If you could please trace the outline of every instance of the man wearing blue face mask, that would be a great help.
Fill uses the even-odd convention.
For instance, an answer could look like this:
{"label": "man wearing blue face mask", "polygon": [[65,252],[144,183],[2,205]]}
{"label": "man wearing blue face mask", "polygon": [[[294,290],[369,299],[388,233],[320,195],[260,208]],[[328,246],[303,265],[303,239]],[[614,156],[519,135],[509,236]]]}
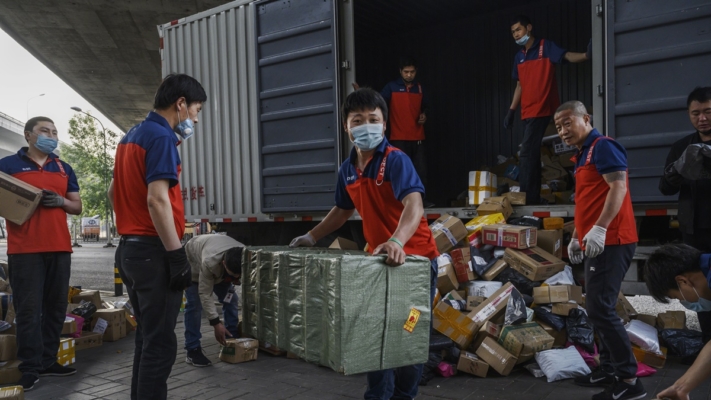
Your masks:
{"label": "man wearing blue face mask", "polygon": [[154,109],[143,122],[133,127],[121,140],[117,147],[114,174],[108,194],[116,213],[116,225],[121,238],[115,255],[116,263],[134,309],[137,323],[131,394],[131,399],[167,399],[167,380],[176,358],[177,340],[174,332],[183,292],[191,283],[191,268],[180,240],[184,232],[184,206],[178,179],[181,169],[181,162],[177,147],[182,142],[194,134],[194,124],[198,122],[198,114],[207,98],[205,91],[197,80],[185,74],[173,74],[164,79],[154,96]]}
{"label": "man wearing blue face mask", "polygon": [[[345,129],[354,146],[350,156],[340,167],[335,199],[336,204],[325,218],[309,232],[292,240],[290,247],[314,246],[318,240],[340,228],[357,210],[362,219],[364,235],[372,254],[387,254],[386,264],[395,267],[404,263],[406,254],[425,256],[431,260],[431,285],[433,298],[436,275],[436,259],[439,254],[424,215],[423,201],[424,187],[409,157],[400,150],[390,145],[384,137],[385,126],[388,115],[388,108],[382,96],[371,89],[359,89],[347,97],[342,107],[342,115]],[[415,399],[423,367],[421,364],[368,373],[365,399],[379,400],[394,399]]]}
{"label": "man wearing blue face mask", "polygon": [[42,376],[65,376],[75,374],[75,369],[59,365],[56,361],[60,335],[65,318],[70,272],[72,247],[67,222],[67,214],[79,215],[83,209],[77,179],[70,165],[62,161],[53,153],[58,143],[57,131],[52,120],[45,117],[36,117],[27,121],[24,132],[28,147],[21,148],[18,153],[0,160],[0,171],[43,190],[42,202],[31,217],[20,226],[7,220],[8,236],[7,251],[11,286],[13,290],[13,304],[16,312],[18,356],[22,376],[18,384],[29,392]]}
{"label": "man wearing blue face mask", "polygon": [[[698,312],[711,311],[711,254],[703,254],[698,250],[686,244],[669,244],[661,247],[651,254],[644,267],[644,274],[647,287],[651,295],[659,302],[668,303],[670,299],[677,299],[687,309]],[[707,342],[688,371],[671,386],[658,394],[656,398],[667,398],[677,400],[688,400],[690,392],[711,376],[711,342]]]}
{"label": "man wearing blue face mask", "polygon": [[591,59],[591,41],[585,53],[576,53],[565,50],[550,40],[538,39],[533,36],[533,27],[529,18],[523,15],[519,15],[511,20],[511,33],[514,40],[522,49],[515,54],[512,76],[517,83],[511,104],[503,123],[504,130],[512,127],[516,109],[521,105],[521,118],[524,124],[524,131],[519,160],[520,169],[519,176],[521,191],[526,193],[526,203],[532,205],[538,204],[540,200],[541,174],[541,162],[540,153],[543,136],[551,118],[560,104],[555,72],[555,65],[565,62],[578,63]]}

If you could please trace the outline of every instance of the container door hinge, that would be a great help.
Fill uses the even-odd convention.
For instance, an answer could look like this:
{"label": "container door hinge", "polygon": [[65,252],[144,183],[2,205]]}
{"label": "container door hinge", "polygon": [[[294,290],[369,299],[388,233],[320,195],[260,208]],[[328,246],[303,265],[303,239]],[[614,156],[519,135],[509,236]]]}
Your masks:
{"label": "container door hinge", "polygon": [[345,60],[341,62],[341,68],[344,69],[350,69],[350,62],[351,61]]}
{"label": "container door hinge", "polygon": [[602,96],[604,94],[604,90],[603,85],[598,85],[597,88],[598,96]]}
{"label": "container door hinge", "polygon": [[601,4],[597,4],[596,7],[596,14],[598,17],[602,17],[603,13],[603,6]]}

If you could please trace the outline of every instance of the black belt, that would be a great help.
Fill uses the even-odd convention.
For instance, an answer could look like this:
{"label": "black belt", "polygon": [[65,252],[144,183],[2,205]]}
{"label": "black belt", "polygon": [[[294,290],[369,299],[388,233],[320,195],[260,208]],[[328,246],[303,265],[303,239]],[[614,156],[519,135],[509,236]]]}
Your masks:
{"label": "black belt", "polygon": [[159,246],[163,245],[160,237],[156,236],[133,236],[127,235],[125,236],[121,236],[120,243],[129,242],[135,242],[153,245]]}

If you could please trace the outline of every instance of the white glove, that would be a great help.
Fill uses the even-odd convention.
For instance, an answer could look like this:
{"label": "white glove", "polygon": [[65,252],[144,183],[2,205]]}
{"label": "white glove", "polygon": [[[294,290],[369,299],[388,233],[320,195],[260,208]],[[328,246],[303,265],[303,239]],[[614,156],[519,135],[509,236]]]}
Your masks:
{"label": "white glove", "polygon": [[590,231],[584,236],[583,242],[586,246],[585,255],[589,258],[593,258],[598,256],[604,251],[606,235],[606,228],[594,225]]}
{"label": "white glove", "polygon": [[577,238],[572,238],[568,246],[568,258],[572,264],[579,264],[583,262],[583,253],[581,247]]}
{"label": "white glove", "polygon": [[311,247],[315,245],[316,241],[312,235],[308,231],[305,235],[299,236],[293,239],[289,245],[289,247],[301,247],[299,246]]}

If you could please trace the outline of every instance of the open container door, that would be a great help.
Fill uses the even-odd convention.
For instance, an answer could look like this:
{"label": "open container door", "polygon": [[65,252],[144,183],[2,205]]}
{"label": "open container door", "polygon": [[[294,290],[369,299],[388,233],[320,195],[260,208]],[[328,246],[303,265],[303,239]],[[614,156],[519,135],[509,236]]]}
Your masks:
{"label": "open container door", "polygon": [[711,60],[711,7],[708,0],[671,1],[665,0],[630,1],[626,0],[606,0],[597,10],[604,20],[605,66],[606,85],[599,87],[605,99],[605,131],[627,148],[631,196],[634,202],[674,201],[675,197],[661,195],[657,188],[671,144],[694,130],[689,120],[686,104],[687,95],[697,86],[709,86],[708,71]]}
{"label": "open container door", "polygon": [[255,10],[258,70],[257,86],[259,102],[259,123],[262,212],[323,211],[333,207],[339,160],[339,141],[337,41],[336,5],[334,0],[302,0],[296,1],[269,0],[256,3]]}

